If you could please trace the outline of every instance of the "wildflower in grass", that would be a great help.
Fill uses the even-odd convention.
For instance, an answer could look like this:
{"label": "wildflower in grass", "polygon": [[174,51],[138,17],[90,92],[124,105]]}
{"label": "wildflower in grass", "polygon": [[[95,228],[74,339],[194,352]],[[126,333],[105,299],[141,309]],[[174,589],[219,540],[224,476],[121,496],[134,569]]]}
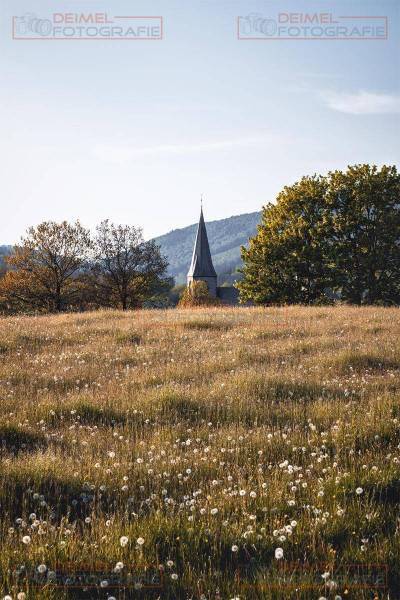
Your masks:
{"label": "wildflower in grass", "polygon": [[12,597],[13,596],[7,595],[3,597],[3,600],[13,600]]}
{"label": "wildflower in grass", "polygon": [[37,567],[37,571],[41,574],[45,573],[47,569],[47,568],[45,564],[41,564]]}
{"label": "wildflower in grass", "polygon": [[102,580],[100,583],[100,587],[103,588],[107,587],[109,584],[108,580]]}
{"label": "wildflower in grass", "polygon": [[174,574],[171,574],[171,579],[175,581],[178,579],[178,575],[176,573],[172,573]]}
{"label": "wildflower in grass", "polygon": [[17,595],[17,600],[26,600],[26,596],[25,592],[19,592]]}
{"label": "wildflower in grass", "polygon": [[278,560],[282,559],[284,555],[283,549],[279,547],[275,549],[275,558]]}
{"label": "wildflower in grass", "polygon": [[210,512],[211,512],[211,516],[212,514],[213,516],[217,514],[218,513],[218,509],[216,508],[212,508]]}
{"label": "wildflower in grass", "polygon": [[140,546],[142,546],[145,542],[144,538],[140,537],[137,540],[137,544]]}
{"label": "wildflower in grass", "polygon": [[31,537],[29,535],[25,535],[24,537],[23,535],[22,542],[27,545],[31,543]]}
{"label": "wildflower in grass", "polygon": [[361,495],[363,492],[363,488],[361,487],[357,487],[356,489],[356,493],[357,495]]}
{"label": "wildflower in grass", "polygon": [[120,541],[120,543],[121,547],[125,547],[128,543],[129,542],[129,538],[126,536],[121,536]]}
{"label": "wildflower in grass", "polygon": [[239,552],[238,551],[239,549],[237,545],[232,545],[232,548],[231,549],[233,553]]}

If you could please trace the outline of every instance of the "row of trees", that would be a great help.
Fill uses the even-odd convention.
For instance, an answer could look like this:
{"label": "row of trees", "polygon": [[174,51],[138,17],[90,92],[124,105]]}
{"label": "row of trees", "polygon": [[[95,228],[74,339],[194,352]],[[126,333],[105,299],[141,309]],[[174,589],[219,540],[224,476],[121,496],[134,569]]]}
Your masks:
{"label": "row of trees", "polygon": [[263,304],[282,303],[320,303],[329,302],[336,298],[355,304],[400,304],[400,177],[395,166],[376,167],[364,164],[349,167],[346,172],[334,171],[325,176],[304,177],[292,186],[283,188],[275,204],[269,204],[263,209],[262,220],[256,236],[250,240],[249,248],[242,248],[243,278],[238,284],[241,300]]}
{"label": "row of trees", "polygon": [[0,280],[0,308],[7,312],[30,311],[48,311],[53,312],[101,307],[136,308],[149,301],[154,302],[164,298],[174,282],[167,275],[168,262],[160,252],[160,248],[152,241],[144,241],[141,228],[133,226],[115,225],[106,220],[97,227],[94,236],[77,221],[73,224],[67,223],[45,222],[28,230],[27,234],[6,259],[7,270]]}

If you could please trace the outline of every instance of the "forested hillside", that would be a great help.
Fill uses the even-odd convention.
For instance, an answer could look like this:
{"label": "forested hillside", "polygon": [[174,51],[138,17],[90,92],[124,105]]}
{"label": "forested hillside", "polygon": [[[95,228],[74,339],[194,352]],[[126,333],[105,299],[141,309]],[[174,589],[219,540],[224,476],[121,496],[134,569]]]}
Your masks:
{"label": "forested hillside", "polygon": [[[235,216],[207,223],[207,229],[214,265],[219,277],[219,284],[226,282],[231,283],[235,277],[231,276],[237,267],[241,265],[240,247],[247,244],[249,237],[255,235],[257,226],[260,220],[261,212],[255,212]],[[197,223],[181,229],[177,229],[154,239],[161,247],[162,254],[166,255],[169,262],[169,273],[174,277],[177,284],[185,282],[192,255],[193,248],[197,227]],[[0,249],[0,269],[4,264],[4,255],[10,252],[11,246],[2,245]]]}
{"label": "forested hillside", "polygon": [[10,253],[12,246],[2,245],[0,247],[0,271],[5,267],[4,256]]}
{"label": "forested hillside", "polygon": [[[241,245],[247,244],[249,237],[254,235],[262,213],[255,212],[230,217],[225,219],[213,221],[206,224],[214,265],[218,275],[220,285],[225,281],[230,281],[229,275],[241,264],[240,251]],[[197,223],[181,229],[174,230],[154,239],[161,247],[161,252],[167,256],[169,263],[169,272],[175,278],[176,284],[185,282],[188,269],[190,264],[197,227]]]}

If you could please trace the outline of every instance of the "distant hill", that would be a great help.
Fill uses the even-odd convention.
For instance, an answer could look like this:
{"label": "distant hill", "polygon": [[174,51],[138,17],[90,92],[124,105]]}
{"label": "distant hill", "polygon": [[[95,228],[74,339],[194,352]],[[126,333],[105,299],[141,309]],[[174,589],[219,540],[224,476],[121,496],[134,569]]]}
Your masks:
{"label": "distant hill", "polygon": [[[232,283],[234,278],[232,274],[237,267],[241,265],[240,250],[241,245],[246,245],[250,237],[256,233],[256,228],[261,218],[261,212],[255,212],[231,217],[206,223],[209,241],[215,268],[217,272],[219,284]],[[184,228],[174,230],[164,235],[160,236],[154,239],[161,247],[161,251],[169,259],[169,272],[174,277],[177,284],[185,282],[188,269],[190,265],[197,227],[197,223]]]}
{"label": "distant hill", "polygon": [[[217,272],[219,285],[226,283],[231,284],[237,276],[232,275],[241,264],[240,247],[247,244],[250,237],[254,235],[261,216],[260,211],[231,217],[206,223],[209,241],[215,268]],[[169,272],[175,279],[176,284],[186,282],[186,277],[191,261],[197,227],[197,223],[181,229],[177,229],[154,239],[161,247],[162,253],[167,256],[169,263]],[[12,246],[2,245],[0,249],[0,270],[4,263],[4,256],[10,253]]]}
{"label": "distant hill", "polygon": [[0,245],[0,272],[5,265],[4,258],[6,255],[10,254],[11,250],[12,250],[12,246],[8,245]]}

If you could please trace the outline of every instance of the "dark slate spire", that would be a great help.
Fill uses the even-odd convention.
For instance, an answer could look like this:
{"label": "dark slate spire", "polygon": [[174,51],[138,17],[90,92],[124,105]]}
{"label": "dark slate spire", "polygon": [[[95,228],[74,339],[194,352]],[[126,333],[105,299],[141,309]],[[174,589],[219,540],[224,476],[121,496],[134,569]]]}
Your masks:
{"label": "dark slate spire", "polygon": [[204,220],[202,208],[201,209],[200,218],[198,226],[195,244],[190,268],[188,273],[188,277],[216,277],[217,275],[213,265],[208,240],[206,228]]}

